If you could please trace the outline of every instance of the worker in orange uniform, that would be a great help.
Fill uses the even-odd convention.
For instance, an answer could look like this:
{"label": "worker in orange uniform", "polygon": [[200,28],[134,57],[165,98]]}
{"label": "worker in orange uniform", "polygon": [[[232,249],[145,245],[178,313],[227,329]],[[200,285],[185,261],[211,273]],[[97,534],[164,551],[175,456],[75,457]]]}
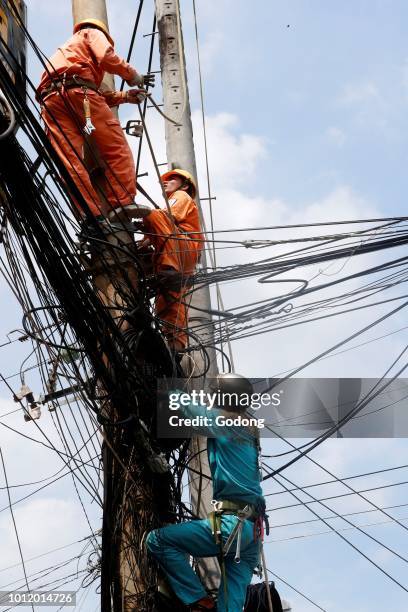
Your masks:
{"label": "worker in orange uniform", "polygon": [[[134,216],[134,199],[136,192],[136,180],[133,156],[118,120],[109,107],[125,102],[141,102],[136,90],[125,92],[101,92],[99,88],[106,72],[120,76],[131,86],[140,87],[154,84],[154,75],[141,75],[129,64],[115,53],[113,41],[105,24],[98,20],[89,18],[75,24],[73,36],[61,46],[49,60],[36,94],[42,105],[42,116],[46,126],[47,135],[84,198],[94,217],[106,216],[109,212],[126,213],[124,218]],[[91,134],[105,165],[106,197],[108,204],[102,204],[93,187],[83,161],[84,156],[85,136]],[[82,210],[77,203],[78,210],[83,214]]]}
{"label": "worker in orange uniform", "polygon": [[169,209],[152,210],[143,220],[145,234],[155,251],[153,262],[155,273],[163,279],[170,279],[174,273],[179,279],[181,291],[165,289],[165,282],[156,297],[156,303],[155,307],[157,316],[164,321],[162,329],[167,339],[169,347],[173,352],[178,353],[187,346],[188,337],[186,331],[188,320],[188,307],[184,300],[185,287],[189,276],[193,273],[199,260],[203,244],[203,239],[198,208],[194,200],[197,190],[193,176],[187,171],[180,169],[175,169],[162,175],[161,179],[168,201]]}

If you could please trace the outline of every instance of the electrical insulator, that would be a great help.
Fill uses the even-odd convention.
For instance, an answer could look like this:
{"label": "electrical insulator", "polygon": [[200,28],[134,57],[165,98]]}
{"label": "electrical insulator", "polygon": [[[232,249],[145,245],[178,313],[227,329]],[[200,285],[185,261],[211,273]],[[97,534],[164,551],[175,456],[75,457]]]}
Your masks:
{"label": "electrical insulator", "polygon": [[27,412],[24,413],[24,419],[27,423],[28,422],[32,420],[36,420],[40,419],[41,415],[41,405],[36,403],[32,403],[34,404],[29,405]]}
{"label": "electrical insulator", "polygon": [[41,408],[39,404],[33,404],[33,405],[29,407],[29,413],[31,417],[32,420],[38,420],[41,416]]}
{"label": "electrical insulator", "polygon": [[22,385],[19,392],[14,395],[14,401],[17,402],[28,396],[31,396],[29,399],[30,402],[32,397],[32,390],[26,384],[22,384]]}

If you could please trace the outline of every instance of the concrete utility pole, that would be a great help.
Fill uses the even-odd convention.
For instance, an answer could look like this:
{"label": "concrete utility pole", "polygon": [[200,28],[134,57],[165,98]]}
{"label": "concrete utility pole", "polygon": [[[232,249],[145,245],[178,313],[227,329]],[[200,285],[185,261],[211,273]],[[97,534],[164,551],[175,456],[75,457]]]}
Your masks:
{"label": "concrete utility pole", "polygon": [[[161,74],[163,91],[164,113],[178,122],[177,126],[166,120],[165,125],[167,160],[169,170],[179,167],[190,172],[193,176],[197,177],[196,164],[184,49],[179,3],[178,0],[155,0],[157,25],[159,30]],[[211,511],[212,487],[211,482],[208,478],[210,474],[206,450],[206,439],[199,437],[192,440],[191,451],[195,458],[189,463],[193,469],[202,473],[202,479],[192,472],[190,476],[190,495],[195,513],[204,518]],[[205,287],[194,292],[189,315],[189,327],[194,333],[194,327],[211,322],[211,315],[202,312],[211,308],[209,287]],[[215,588],[219,580],[218,564],[211,558],[198,564],[207,588]],[[205,376],[214,376],[218,373],[215,349],[208,349],[211,365]],[[206,364],[198,351],[194,356],[198,371],[203,371]],[[202,264],[206,268],[206,256],[205,251],[202,256]],[[198,195],[196,199],[202,219],[203,217]],[[197,386],[201,386],[204,380],[197,379]],[[199,338],[201,332],[195,332]],[[195,306],[201,310],[194,310]]]}
{"label": "concrete utility pole", "polygon": [[[132,612],[138,608],[137,603],[138,596],[145,589],[136,557],[137,543],[131,539],[137,520],[137,516],[127,493],[126,484],[119,501],[115,489],[123,469],[113,457],[113,448],[109,449],[106,440],[107,431],[105,431],[102,452],[104,471],[104,504],[102,540],[101,589],[101,612]],[[119,278],[121,272],[114,264],[107,251],[102,258],[105,265],[100,269],[101,260],[97,256],[92,259],[93,283],[99,294],[101,301],[108,307],[123,305],[117,303],[116,290],[112,279]],[[108,26],[107,9],[105,0],[72,0],[73,25],[88,18],[98,19]],[[127,232],[116,232],[116,235],[108,236],[110,242],[126,244],[134,240]],[[127,464],[126,453],[119,438],[118,442],[111,439],[110,444],[116,446],[114,450],[116,457],[120,457],[125,465]],[[104,184],[100,177],[90,176],[103,204],[104,198]],[[106,72],[101,87],[113,91],[115,87],[114,76]],[[134,278],[134,265],[125,260],[121,263],[128,273],[128,278]],[[109,404],[105,410],[112,421],[118,412],[114,405]],[[120,528],[114,527],[114,522],[118,515],[122,516]],[[138,495],[144,496],[145,490],[137,490]],[[111,269],[106,274],[106,264]],[[118,116],[117,109],[111,109]],[[129,475],[131,478],[131,470],[129,465]],[[115,311],[111,310],[113,317]]]}
{"label": "concrete utility pole", "polygon": [[[108,26],[108,22],[106,2],[105,0],[72,0],[72,9],[74,25],[83,20],[91,17],[100,20]],[[114,76],[110,74],[105,73],[105,76],[103,80],[102,87],[105,86],[106,89],[113,90],[115,89]]]}

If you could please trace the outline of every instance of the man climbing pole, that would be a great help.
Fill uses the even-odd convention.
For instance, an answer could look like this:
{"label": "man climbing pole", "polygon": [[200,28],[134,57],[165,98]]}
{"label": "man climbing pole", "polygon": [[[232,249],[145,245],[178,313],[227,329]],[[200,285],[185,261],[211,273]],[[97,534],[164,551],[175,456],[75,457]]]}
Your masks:
{"label": "man climbing pole", "polygon": [[[188,418],[205,417],[198,420],[205,425],[193,429],[204,435],[208,435],[207,450],[213,485],[214,509],[207,519],[197,520],[162,527],[149,533],[146,540],[148,550],[164,571],[170,585],[177,597],[193,612],[208,610],[220,612],[238,612],[243,610],[247,591],[254,569],[258,565],[265,512],[265,505],[260,482],[258,431],[256,427],[214,425],[219,415],[236,416],[243,413],[248,405],[240,399],[253,393],[252,384],[245,378],[235,374],[218,374],[212,390],[224,399],[222,408],[209,411],[206,406],[191,403],[186,406],[180,401],[179,414]],[[218,556],[221,569],[221,582],[216,606],[213,599],[209,597],[189,563],[188,555],[195,557]]]}
{"label": "man climbing pole", "polygon": [[[141,101],[137,89],[126,92],[103,92],[99,90],[105,71],[120,76],[131,86],[141,87],[154,84],[154,75],[141,75],[129,64],[114,52],[114,43],[105,24],[101,21],[89,18],[75,24],[73,36],[64,43],[49,60],[36,94],[42,105],[42,116],[46,126],[47,135],[81,193],[94,217],[122,214],[131,217],[135,215],[134,199],[136,192],[135,168],[132,154],[119,122],[109,107],[125,102],[136,103]],[[106,187],[105,192],[106,203],[99,198],[92,185],[90,177],[83,161],[86,137],[91,134],[104,165]],[[77,204],[80,214],[84,214],[81,207]]]}
{"label": "man climbing pole", "polygon": [[[169,209],[152,210],[147,212],[143,219],[144,228],[146,236],[145,245],[149,242],[154,247],[153,268],[161,282],[160,289],[156,297],[156,314],[164,323],[162,328],[171,350],[178,354],[187,346],[188,336],[185,330],[188,324],[188,308],[184,296],[189,277],[194,271],[199,260],[203,242],[198,208],[194,200],[196,196],[197,189],[193,176],[187,171],[180,169],[175,169],[162,175],[161,179],[168,201]],[[178,283],[179,289],[173,290],[169,288],[171,281]]]}

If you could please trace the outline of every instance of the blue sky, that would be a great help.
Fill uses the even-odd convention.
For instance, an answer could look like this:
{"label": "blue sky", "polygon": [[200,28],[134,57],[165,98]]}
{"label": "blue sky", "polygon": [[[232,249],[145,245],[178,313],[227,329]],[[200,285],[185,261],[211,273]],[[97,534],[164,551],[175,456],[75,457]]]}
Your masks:
{"label": "blue sky", "polygon": [[[197,0],[212,184],[217,199],[214,206],[216,228],[246,227],[406,214],[407,168],[408,53],[406,45],[407,3],[402,0],[267,1]],[[329,612],[376,612],[385,609],[403,612],[407,607],[408,596],[335,535],[306,535],[327,529],[314,523],[293,527],[275,527],[267,541],[268,566]],[[233,343],[237,371],[253,376],[268,376],[299,364],[390,309],[387,305],[359,314]],[[87,529],[71,486],[63,485],[45,490],[36,502],[21,504],[20,524],[26,524],[27,516],[35,517],[39,533],[24,527],[23,548],[31,556],[86,535]],[[329,440],[312,456],[340,477],[406,464],[407,446],[405,440]],[[380,376],[406,343],[406,330],[364,347],[320,362],[304,373],[311,376]],[[47,55],[68,36],[71,28],[70,1],[51,3],[47,0],[32,0],[28,3],[29,31]],[[50,464],[50,456],[3,432],[1,440],[14,482],[20,482],[30,475],[42,478],[61,466]],[[201,191],[205,191],[204,165],[192,2],[181,0]],[[110,28],[121,54],[126,54],[135,12],[135,3],[128,0],[109,1]],[[403,583],[408,584],[407,566],[355,531],[343,533]],[[271,295],[272,289],[250,280],[226,284],[222,289],[227,307]],[[388,524],[369,528],[370,533],[403,554],[408,548],[407,533],[400,526]],[[148,40],[141,37],[151,30],[152,2],[148,2],[132,62],[142,72],[146,69]],[[330,479],[305,459],[287,473],[288,478],[301,485]],[[407,503],[406,484],[365,494],[381,506]],[[20,324],[21,315],[9,292],[2,284],[1,295],[8,314],[0,323],[1,337]],[[10,349],[0,349],[0,370],[7,374],[17,371],[26,347],[14,344]],[[238,263],[274,254],[269,251],[253,252],[242,250],[218,251],[219,264]],[[306,510],[294,508],[271,512],[271,523],[276,525],[315,518]],[[147,122],[160,160],[165,161],[163,124],[152,110]],[[352,483],[362,489],[406,479],[402,473],[358,479]],[[279,590],[292,603],[294,612],[308,612],[317,609],[277,580]],[[9,520],[3,511],[0,526],[11,562],[19,562]],[[401,314],[364,335],[362,341],[394,331],[407,323]],[[327,503],[340,512],[367,510],[369,505],[350,497]],[[141,171],[150,171],[145,184],[155,194],[159,193],[148,154],[143,154]],[[313,489],[313,494],[335,495],[345,490],[337,484]],[[2,387],[0,416],[15,407]],[[375,256],[362,263],[346,262],[349,271],[392,256]],[[267,442],[263,451],[268,455],[287,450],[283,444]],[[358,516],[359,524],[387,520],[378,513]],[[40,68],[32,56],[28,67],[34,81],[39,81]],[[20,414],[4,421],[27,433]],[[274,499],[275,507],[295,502],[286,494]],[[100,515],[90,503],[88,509],[96,529]],[[137,115],[130,106],[121,110],[123,121]],[[408,508],[389,510],[395,517],[408,517]],[[279,490],[268,481],[266,493]],[[323,272],[336,275],[340,265]],[[268,233],[267,238],[295,235]],[[338,520],[333,524],[340,529],[348,526]],[[159,102],[160,86],[154,92]],[[312,278],[317,270],[306,271]]]}
{"label": "blue sky", "polygon": [[213,54],[206,81],[206,105],[209,113],[219,111],[220,106],[239,115],[241,126],[267,141],[269,154],[256,176],[256,192],[266,197],[271,195],[288,199],[293,207],[300,207],[313,197],[320,197],[335,185],[346,182],[354,190],[380,205],[392,206],[394,211],[403,211],[403,195],[406,178],[401,160],[406,154],[407,64],[404,25],[407,7],[401,2],[327,2],[315,0],[311,2],[260,2],[254,11],[254,4],[223,2],[217,3],[217,12],[199,7],[200,14],[209,12],[203,22],[211,28],[210,38],[218,48]]}

